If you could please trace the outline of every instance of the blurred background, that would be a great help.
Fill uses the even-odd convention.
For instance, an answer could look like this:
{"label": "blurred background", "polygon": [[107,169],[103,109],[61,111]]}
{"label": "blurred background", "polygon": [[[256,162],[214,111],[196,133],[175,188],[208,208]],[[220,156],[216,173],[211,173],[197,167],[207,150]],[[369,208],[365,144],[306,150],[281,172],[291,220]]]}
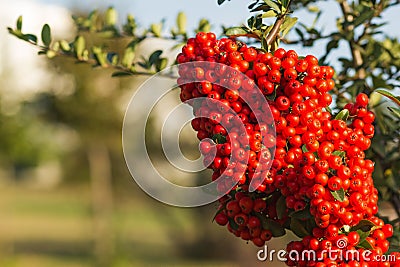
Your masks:
{"label": "blurred background", "polygon": [[[54,39],[72,39],[76,31],[71,14],[86,14],[93,9],[104,10],[112,4],[118,12],[121,25],[128,13],[133,14],[142,28],[164,19],[167,28],[175,23],[175,17],[179,11],[184,11],[188,18],[188,27],[193,29],[200,19],[204,17],[212,23],[212,30],[221,33],[221,25],[238,25],[248,17],[247,1],[233,1],[222,8],[217,5],[215,0],[199,1],[130,1],[26,0],[13,2],[0,0],[0,222],[0,266],[33,267],[59,266],[63,267],[94,266],[250,266],[260,265],[281,266],[278,262],[259,262],[256,255],[258,248],[239,240],[211,221],[217,208],[216,204],[194,209],[175,208],[163,204],[149,197],[135,184],[128,171],[122,154],[121,131],[124,113],[131,96],[146,77],[111,78],[111,70],[93,68],[86,64],[77,64],[74,59],[57,58],[52,60],[37,56],[35,48],[9,35],[5,27],[13,25],[20,14],[24,17],[24,31],[39,33],[42,25],[47,22],[51,25]],[[171,60],[178,51],[172,49],[174,42],[153,38],[141,43],[140,54],[147,55],[153,50],[169,48]],[[190,152],[196,151],[197,146],[194,132],[187,130],[181,141],[183,149]],[[271,242],[269,249],[283,249],[287,241],[294,239],[290,235]],[[150,141],[149,149],[156,152],[159,147],[159,139],[156,134]],[[400,21],[393,14],[386,14],[393,18],[385,28],[390,31]],[[326,27],[333,27],[335,13],[327,13]],[[126,46],[124,42],[111,42],[107,45],[119,50]],[[319,54],[317,46],[306,51],[299,47],[299,53]],[[208,180],[208,173],[196,178],[203,182]],[[164,159],[155,157],[156,165],[162,166]]]}

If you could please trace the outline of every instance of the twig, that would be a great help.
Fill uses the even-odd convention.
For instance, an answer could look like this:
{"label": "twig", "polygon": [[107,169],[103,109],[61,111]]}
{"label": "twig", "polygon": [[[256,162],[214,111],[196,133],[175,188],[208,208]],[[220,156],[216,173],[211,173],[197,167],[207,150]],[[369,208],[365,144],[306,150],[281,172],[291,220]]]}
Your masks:
{"label": "twig", "polygon": [[266,42],[268,46],[271,46],[272,44],[275,40],[280,31],[280,29],[283,23],[286,16],[286,14],[284,14],[278,17],[277,18],[274,24],[272,29],[271,30],[268,34],[266,38]]}
{"label": "twig", "polygon": [[266,43],[269,48],[277,38],[279,34],[282,24],[283,24],[287,14],[288,14],[290,10],[289,9],[291,2],[292,1],[289,1],[288,6],[284,8],[286,8],[285,12],[284,12],[277,17],[271,30],[266,37]]}
{"label": "twig", "polygon": [[[349,39],[349,44],[351,51],[354,63],[354,67],[357,71],[356,76],[359,79],[365,79],[366,77],[366,72],[365,68],[362,67],[363,63],[363,60],[361,52],[356,46],[356,42],[353,37],[350,41]],[[354,26],[350,24],[352,23],[354,19],[351,8],[346,0],[343,0],[339,2],[342,12],[344,16],[344,19],[347,25],[343,28],[347,32],[351,32],[354,30]]]}

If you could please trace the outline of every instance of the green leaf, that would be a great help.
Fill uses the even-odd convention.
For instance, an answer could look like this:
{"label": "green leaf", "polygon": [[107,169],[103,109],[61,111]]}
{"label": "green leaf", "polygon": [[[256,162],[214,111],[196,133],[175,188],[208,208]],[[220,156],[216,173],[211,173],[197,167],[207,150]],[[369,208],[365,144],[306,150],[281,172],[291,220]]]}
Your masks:
{"label": "green leaf", "polygon": [[37,36],[32,34],[24,34],[23,36],[22,34],[22,39],[26,41],[31,42],[35,44],[37,44]]}
{"label": "green leaf", "polygon": [[373,92],[376,92],[386,97],[387,97],[393,101],[398,105],[400,106],[400,96],[396,96],[389,92],[385,90],[379,89],[378,89]]}
{"label": "green leaf", "polygon": [[112,77],[121,77],[128,76],[132,76],[133,74],[129,72],[114,72],[112,75]]}
{"label": "green leaf", "polygon": [[17,30],[20,31],[22,30],[22,25],[23,17],[21,16],[19,16],[17,20],[16,27]]}
{"label": "green leaf", "polygon": [[163,24],[161,23],[153,23],[150,28],[151,32],[157,37],[161,37],[162,28]]}
{"label": "green leaf", "polygon": [[311,5],[307,7],[308,11],[311,12],[316,13],[320,11],[319,7],[314,5]]}
{"label": "green leaf", "polygon": [[270,10],[268,11],[263,13],[261,17],[264,18],[275,17],[277,14],[278,13],[274,10]]}
{"label": "green leaf", "polygon": [[302,151],[303,153],[308,152],[308,150],[305,144],[303,144],[302,147]]}
{"label": "green leaf", "polygon": [[233,28],[228,28],[225,33],[228,36],[244,36],[248,34],[248,30],[247,32],[243,27],[231,27]]}
{"label": "green leaf", "polygon": [[250,17],[247,21],[247,24],[249,28],[253,28],[255,23],[255,18],[256,20],[255,16]]}
{"label": "green leaf", "polygon": [[282,0],[281,2],[284,8],[285,7],[287,9],[290,3],[290,0]]}
{"label": "green leaf", "polygon": [[366,238],[367,237],[370,235],[370,231],[368,231],[356,230],[360,237],[360,242],[364,241]]}
{"label": "green leaf", "polygon": [[344,109],[338,113],[335,118],[337,120],[341,120],[346,121],[349,116],[349,111],[348,109]]}
{"label": "green leaf", "polygon": [[326,108],[325,106],[325,110],[328,112],[332,115],[332,110],[328,105]]}
{"label": "green leaf", "polygon": [[368,232],[372,230],[372,228],[376,227],[377,225],[373,223],[373,222],[369,220],[363,219],[356,225],[350,228],[350,231],[354,231],[361,230],[363,232]]}
{"label": "green leaf", "polygon": [[47,24],[45,24],[42,29],[41,36],[43,44],[48,47],[50,44],[52,39],[51,36],[51,30],[49,25]]}
{"label": "green leaf", "polygon": [[168,63],[168,59],[166,58],[161,58],[156,62],[155,67],[156,65],[156,71],[158,72],[166,68]]}
{"label": "green leaf", "polygon": [[275,88],[273,92],[271,94],[267,95],[266,96],[267,100],[274,101],[276,97],[276,92],[277,88]]}
{"label": "green leaf", "polygon": [[89,58],[89,53],[88,49],[85,49],[82,54],[82,59],[83,61],[87,61]]}
{"label": "green leaf", "polygon": [[366,239],[370,234],[371,233],[370,231],[366,231],[366,232],[361,230],[357,230],[358,235],[359,233],[360,239],[360,240],[357,246],[355,247],[360,248],[369,249],[373,249],[373,247]]}
{"label": "green leaf", "polygon": [[55,51],[51,50],[49,50],[46,52],[46,56],[50,59],[53,58],[57,55]]}
{"label": "green leaf", "polygon": [[228,218],[229,222],[229,224],[233,230],[237,230],[239,229],[239,225],[235,223],[237,222],[233,221],[235,220],[231,218]]}
{"label": "green leaf", "polygon": [[108,26],[115,26],[117,22],[118,18],[118,16],[117,12],[113,7],[109,7],[106,12],[105,15],[105,25]]}
{"label": "green leaf", "polygon": [[124,67],[131,68],[132,64],[135,57],[135,47],[133,46],[128,46],[125,50],[123,55],[121,63]]}
{"label": "green leaf", "polygon": [[399,118],[400,118],[400,108],[388,107],[387,107],[391,112]]}
{"label": "green leaf", "polygon": [[114,53],[108,53],[107,56],[108,61],[114,66],[116,66],[118,63],[119,58],[118,54]]}
{"label": "green leaf", "polygon": [[367,250],[374,249],[374,248],[366,239],[361,242],[359,242],[359,243],[356,247],[360,248],[369,249]]}
{"label": "green leaf", "polygon": [[289,217],[299,219],[307,219],[312,218],[312,216],[309,209],[309,206],[307,206],[302,210],[294,211],[289,214]]}
{"label": "green leaf", "polygon": [[219,0],[217,1],[218,5],[222,5],[225,1],[226,0]]}
{"label": "green leaf", "polygon": [[286,232],[284,228],[277,222],[260,214],[256,214],[256,215],[260,220],[263,228],[271,231],[273,236],[275,237],[279,237],[285,235]]}
{"label": "green leaf", "polygon": [[[371,93],[369,99],[369,106],[371,107],[375,107],[380,104],[382,97],[382,95],[374,91],[374,92]],[[377,77],[373,76],[372,78],[373,78],[374,87],[378,87],[375,84],[375,78]]]}
{"label": "green leaf", "polygon": [[60,46],[63,51],[67,52],[71,50],[71,48],[68,42],[64,40],[61,40],[60,42]]}
{"label": "green leaf", "polygon": [[218,214],[222,212],[225,208],[225,205],[220,205],[222,206],[218,209],[213,217],[212,221],[213,223],[215,219]]}
{"label": "green leaf", "polygon": [[267,5],[273,9],[277,10],[275,11],[280,11],[281,9],[282,8],[277,5],[279,4],[277,4],[271,0],[264,0],[264,1]]}
{"label": "green leaf", "polygon": [[284,195],[280,196],[276,203],[276,207],[277,215],[279,219],[282,219],[286,212],[286,201]]}
{"label": "green leaf", "polygon": [[55,43],[53,44],[51,49],[56,52],[58,52],[60,48],[60,43],[58,40],[57,42],[53,42]]}
{"label": "green leaf", "polygon": [[226,143],[226,137],[224,135],[220,134],[217,134],[213,135],[212,139],[214,142],[218,144],[222,144]]}
{"label": "green leaf", "polygon": [[345,151],[335,151],[331,153],[333,154],[331,155],[340,156],[338,157],[343,157],[347,154],[346,153]]}
{"label": "green leaf", "polygon": [[343,202],[345,198],[345,192],[343,188],[340,189],[335,191],[331,191],[332,196],[337,200],[340,202]]}
{"label": "green leaf", "polygon": [[86,42],[84,37],[80,35],[78,36],[77,36],[75,40],[73,45],[74,49],[75,55],[77,58],[77,59],[81,60],[83,59],[83,55],[85,50]]}
{"label": "green leaf", "polygon": [[208,20],[206,19],[201,19],[199,23],[199,25],[197,29],[195,30],[196,34],[198,32],[209,32],[211,28],[211,26]]}
{"label": "green leaf", "polygon": [[302,31],[298,28],[295,28],[296,33],[298,34],[301,40],[304,40],[304,35]]}
{"label": "green leaf", "polygon": [[103,52],[101,47],[95,46],[92,49],[92,51],[94,55],[98,65],[103,66],[101,67],[105,67],[107,66],[107,62],[106,60],[107,54]]}
{"label": "green leaf", "polygon": [[355,27],[356,27],[370,19],[374,16],[374,12],[376,12],[372,9],[370,9],[363,12],[358,16],[355,19],[352,23],[354,26]]}
{"label": "green leaf", "polygon": [[269,229],[274,237],[279,237],[285,235],[286,233],[285,229],[277,222],[269,218],[266,218],[265,222],[266,223],[262,224],[269,227],[265,229]]}
{"label": "green leaf", "polygon": [[301,238],[305,237],[306,236],[310,235],[310,234],[305,227],[305,224],[301,221],[297,219],[293,218],[291,218],[290,225],[290,230],[296,235]]}
{"label": "green leaf", "polygon": [[187,18],[184,12],[179,12],[177,16],[177,21],[176,21],[178,29],[178,33],[181,34],[187,33],[186,32],[186,30]]}
{"label": "green leaf", "polygon": [[153,65],[159,60],[160,56],[163,52],[162,50],[157,50],[153,52],[150,56],[148,61],[151,66]]}
{"label": "green leaf", "polygon": [[282,25],[281,30],[282,32],[281,37],[284,37],[296,23],[298,19],[297,17],[291,17],[287,16],[284,21]]}
{"label": "green leaf", "polygon": [[337,48],[338,48],[339,41],[337,40],[332,40],[328,42],[326,49],[327,53],[329,53],[332,49]]}

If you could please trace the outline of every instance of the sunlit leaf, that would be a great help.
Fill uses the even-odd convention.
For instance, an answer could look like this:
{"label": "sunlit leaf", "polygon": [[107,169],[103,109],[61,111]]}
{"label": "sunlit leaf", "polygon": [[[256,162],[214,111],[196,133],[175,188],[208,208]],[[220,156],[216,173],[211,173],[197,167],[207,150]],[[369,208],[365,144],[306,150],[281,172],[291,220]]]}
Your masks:
{"label": "sunlit leaf", "polygon": [[291,17],[287,16],[284,21],[281,28],[282,33],[281,36],[284,37],[296,23],[298,19],[297,17]]}
{"label": "sunlit leaf", "polygon": [[400,106],[400,96],[396,96],[389,92],[385,90],[380,89],[376,89],[378,90],[375,90],[375,92],[379,93],[386,97],[387,97],[397,104],[398,105]]}
{"label": "sunlit leaf", "polygon": [[16,27],[17,30],[20,31],[22,30],[22,25],[23,17],[21,16],[19,16],[17,20]]}
{"label": "sunlit leaf", "polygon": [[393,114],[397,116],[397,118],[400,118],[400,108],[391,107],[387,107]]}
{"label": "sunlit leaf", "polygon": [[271,0],[264,0],[265,3],[269,6],[277,11],[280,11],[281,9],[282,8],[278,6],[278,4]]}
{"label": "sunlit leaf", "polygon": [[341,120],[346,121],[349,116],[349,110],[345,109],[344,109],[338,113],[335,118],[337,120]]}
{"label": "sunlit leaf", "polygon": [[118,18],[118,16],[117,12],[114,7],[110,7],[106,10],[105,17],[105,25],[108,26],[115,26],[117,22]]}
{"label": "sunlit leaf", "polygon": [[248,34],[248,32],[244,29],[242,28],[244,27],[234,27],[227,29],[228,30],[224,33],[228,36],[244,36]]}
{"label": "sunlit leaf", "polygon": [[277,12],[273,10],[270,10],[262,14],[262,18],[264,18],[275,17],[277,14]]}
{"label": "sunlit leaf", "polygon": [[74,42],[73,48],[74,47],[75,56],[80,60],[84,59],[83,58],[83,54],[85,50],[86,42],[84,37],[80,35],[78,36],[77,36]]}
{"label": "sunlit leaf", "polygon": [[340,202],[343,202],[345,198],[345,192],[343,188],[340,189],[335,191],[331,191],[332,196],[337,200]]}
{"label": "sunlit leaf", "polygon": [[177,22],[178,32],[179,34],[183,34],[187,32],[186,31],[187,18],[184,12],[179,12],[177,16]]}

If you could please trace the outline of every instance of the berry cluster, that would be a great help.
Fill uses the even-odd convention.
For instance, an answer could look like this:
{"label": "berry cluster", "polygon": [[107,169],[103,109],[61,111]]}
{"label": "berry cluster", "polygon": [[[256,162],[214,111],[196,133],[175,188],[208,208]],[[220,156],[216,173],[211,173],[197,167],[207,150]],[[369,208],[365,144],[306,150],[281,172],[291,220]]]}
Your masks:
{"label": "berry cluster", "polygon": [[[206,166],[213,170],[212,180],[217,182],[217,191],[226,195],[219,200],[220,207],[214,221],[221,225],[226,225],[229,231],[245,240],[251,240],[256,246],[263,246],[271,237],[285,235],[285,229],[290,229],[304,240],[291,242],[287,248],[288,255],[294,251],[300,253],[306,250],[322,251],[336,247],[342,251],[359,250],[370,250],[378,256],[388,251],[389,243],[386,239],[392,235],[393,228],[376,217],[378,195],[372,179],[374,164],[371,160],[365,159],[365,150],[369,148],[374,131],[374,114],[367,110],[368,98],[365,94],[358,95],[354,104],[349,104],[334,118],[328,110],[333,98],[328,92],[336,86],[333,80],[334,70],[328,66],[319,66],[317,58],[311,55],[300,57],[292,50],[277,49],[273,54],[261,51],[233,39],[225,38],[217,40],[213,33],[198,33],[195,38],[190,38],[178,56],[179,74],[178,84],[181,88],[181,100],[190,104],[196,117],[191,124],[201,142],[200,149]],[[325,256],[318,260],[287,259],[288,266],[381,266],[373,262],[342,259],[332,260]],[[194,67],[187,67],[186,62],[195,63]],[[338,247],[339,239],[346,245]],[[386,261],[383,266],[390,266],[390,262]]]}
{"label": "berry cluster", "polygon": [[393,235],[393,228],[390,224],[386,224],[380,219],[376,217],[371,217],[367,220],[363,220],[359,226],[348,228],[340,228],[335,224],[330,224],[327,228],[323,229],[317,227],[313,229],[312,234],[304,237],[301,241],[293,241],[288,244],[286,249],[289,255],[288,259],[286,263],[290,266],[315,266],[319,267],[332,266],[354,267],[358,266],[369,267],[367,266],[382,267],[399,266],[399,253],[393,253],[389,256],[384,254],[388,251],[389,245],[387,238]]}

